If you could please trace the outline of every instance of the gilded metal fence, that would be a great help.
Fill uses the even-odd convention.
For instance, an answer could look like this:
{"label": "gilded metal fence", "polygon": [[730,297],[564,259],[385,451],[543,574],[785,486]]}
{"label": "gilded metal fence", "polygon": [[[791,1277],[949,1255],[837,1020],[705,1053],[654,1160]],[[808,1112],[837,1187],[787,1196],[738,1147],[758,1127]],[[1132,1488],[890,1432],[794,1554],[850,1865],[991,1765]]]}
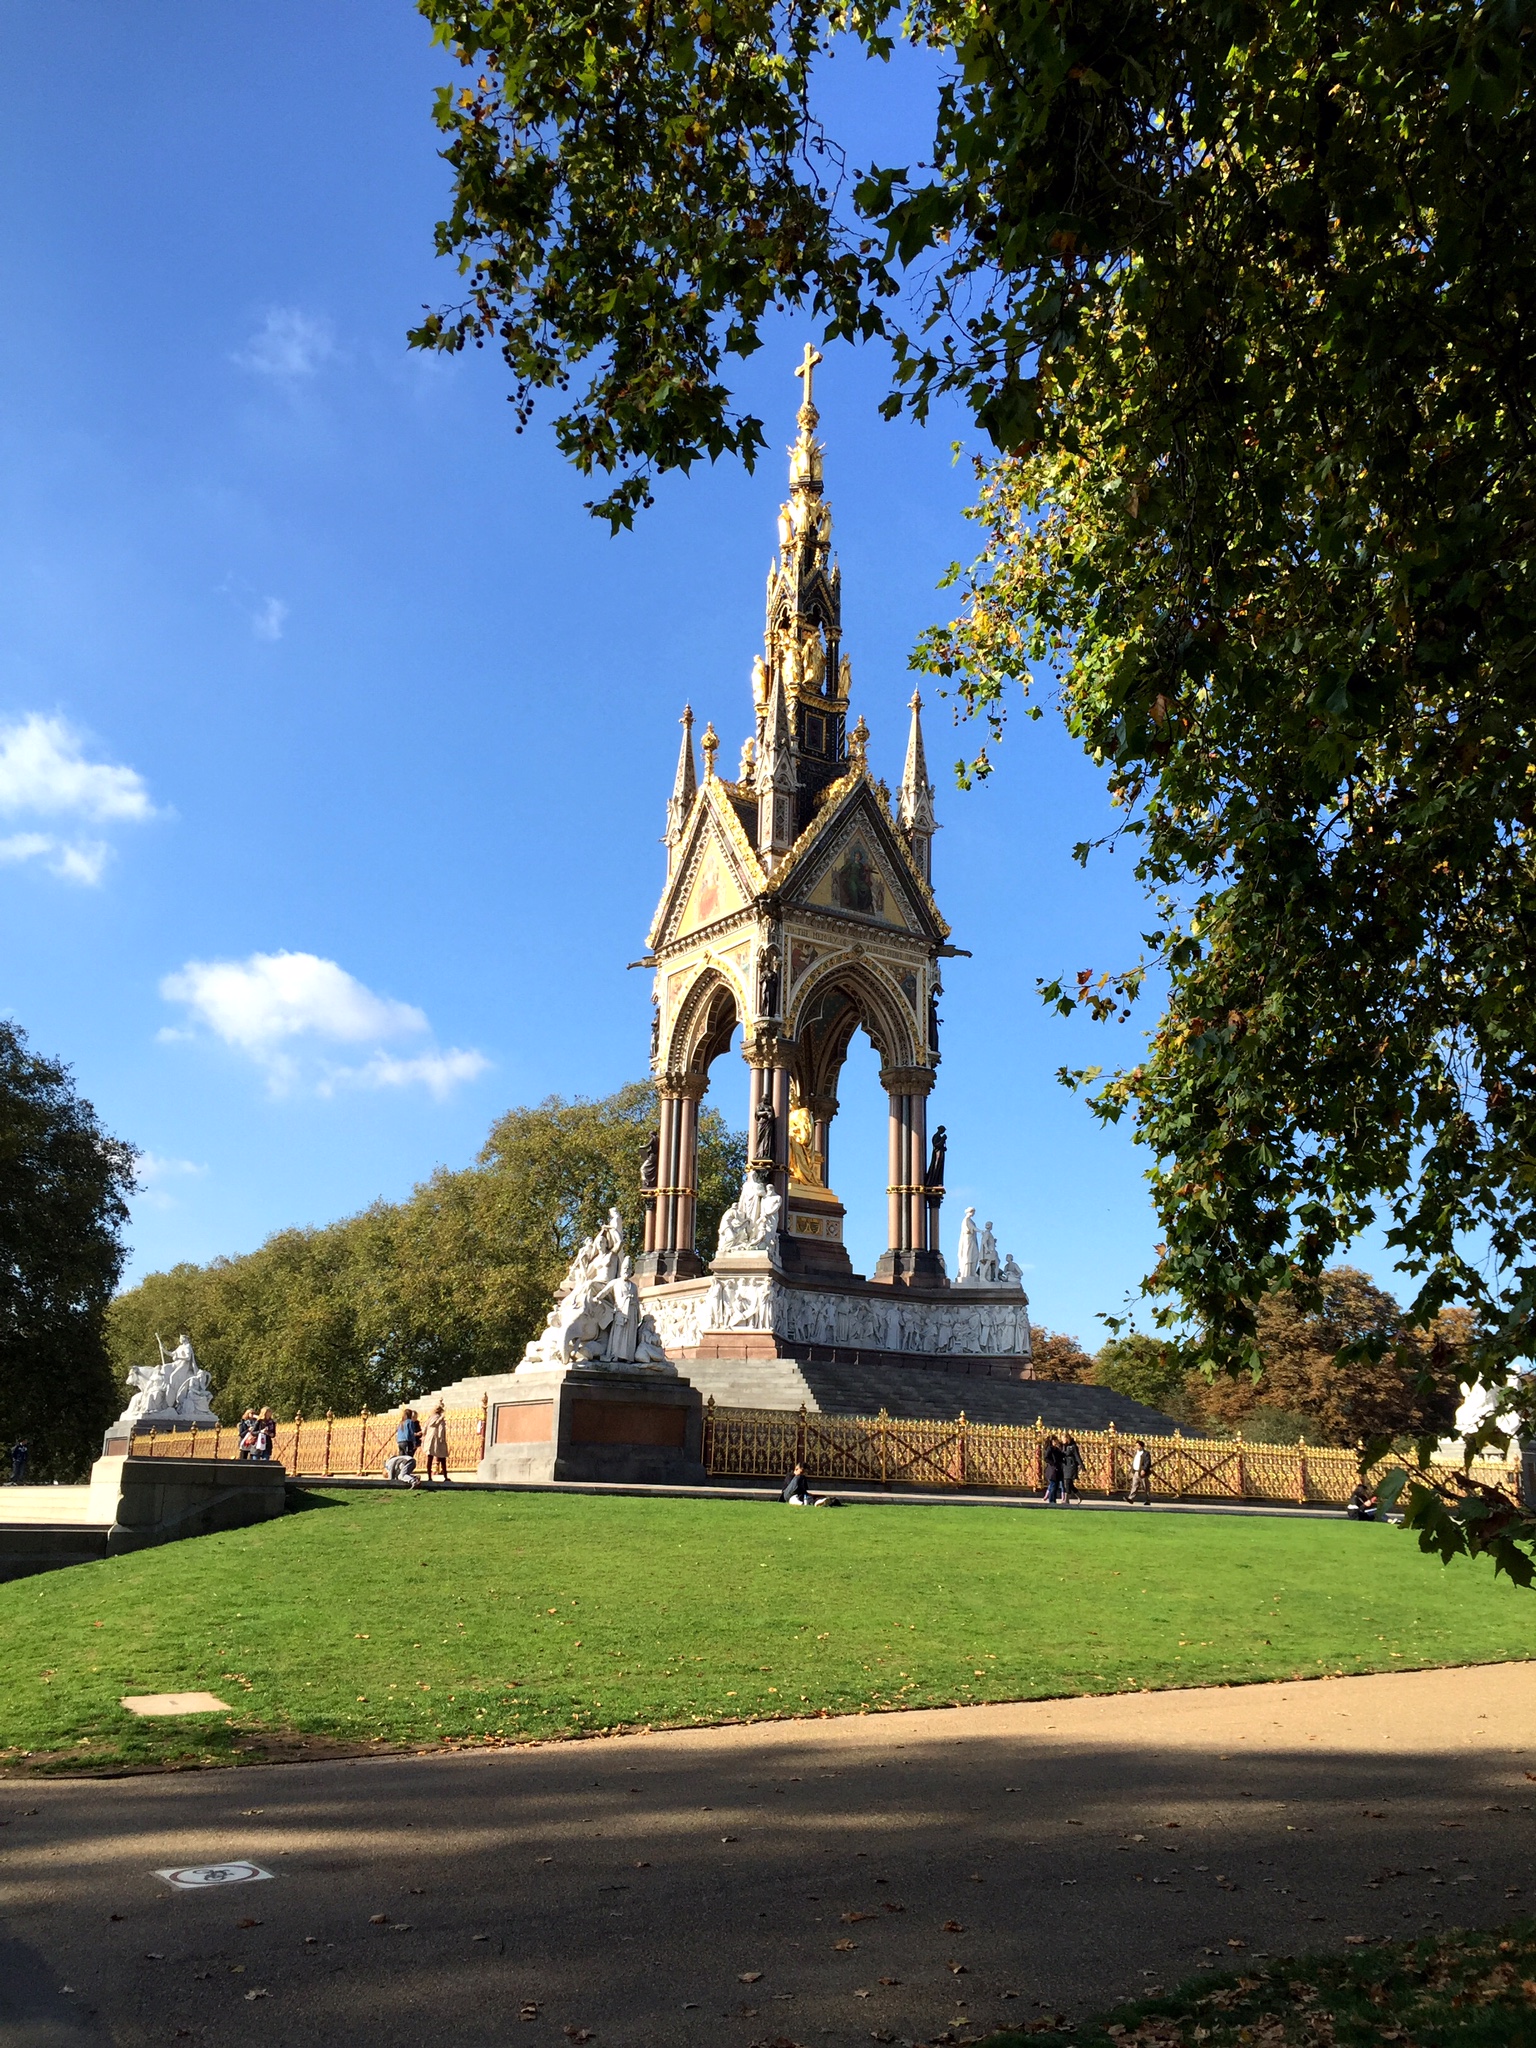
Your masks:
{"label": "gilded metal fence", "polygon": [[[814,1481],[1028,1492],[1042,1490],[1044,1444],[1066,1433],[1038,1423],[1021,1427],[948,1420],[837,1416],[814,1412],[716,1407],[712,1399],[705,1403],[702,1458],[710,1477],[779,1482],[797,1461]],[[1357,1452],[1340,1447],[1254,1443],[1241,1438],[1186,1438],[1148,1437],[1154,1497],[1203,1500],[1251,1500],[1344,1505],[1360,1477]],[[296,1477],[378,1476],[395,1449],[398,1411],[277,1423],[272,1457]],[[1128,1493],[1137,1438],[1110,1430],[1074,1433],[1081,1459],[1078,1491],[1105,1496]],[[215,1430],[135,1431],[134,1455],[177,1459],[238,1457],[239,1429],[226,1425]],[[448,1412],[448,1465],[451,1473],[473,1474],[485,1452],[487,1403]],[[1518,1491],[1519,1464],[1483,1458],[1470,1467],[1473,1479]],[[1389,1457],[1372,1470],[1377,1481],[1402,1461]]]}
{"label": "gilded metal fence", "polygon": [[[971,1423],[963,1414],[954,1421],[835,1416],[817,1413],[719,1408],[710,1401],[705,1408],[704,1463],[712,1477],[780,1479],[797,1461],[814,1480],[1039,1492],[1044,1486],[1043,1453],[1048,1438],[1066,1434],[1039,1424],[1022,1427]],[[1360,1478],[1357,1452],[1339,1447],[1250,1443],[1241,1438],[1188,1438],[1179,1435],[1145,1438],[1152,1460],[1152,1492],[1159,1498],[1258,1500],[1344,1505]],[[1137,1438],[1111,1430],[1074,1433],[1082,1461],[1077,1490],[1098,1495],[1128,1494]],[[1518,1484],[1519,1464],[1482,1458],[1471,1466],[1471,1477],[1513,1491]],[[1372,1469],[1377,1481],[1403,1461],[1390,1457]]]}
{"label": "gilded metal fence", "polygon": [[[380,1476],[386,1460],[395,1454],[399,1410],[384,1414],[306,1419],[301,1416],[276,1424],[271,1457],[295,1477]],[[180,1459],[238,1459],[240,1430],[235,1425],[216,1428],[133,1432],[133,1455]],[[486,1405],[483,1399],[479,1407],[446,1411],[449,1473],[467,1474],[476,1471],[485,1450]]]}

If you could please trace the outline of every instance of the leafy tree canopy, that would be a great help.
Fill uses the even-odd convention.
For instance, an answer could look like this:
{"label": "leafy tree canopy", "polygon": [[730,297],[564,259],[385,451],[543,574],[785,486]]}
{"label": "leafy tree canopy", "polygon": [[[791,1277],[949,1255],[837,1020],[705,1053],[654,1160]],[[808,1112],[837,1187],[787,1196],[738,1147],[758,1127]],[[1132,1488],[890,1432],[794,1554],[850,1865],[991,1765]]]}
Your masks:
{"label": "leafy tree canopy", "polygon": [[[1121,1015],[1151,967],[1167,1001],[1144,1058],[1126,1073],[1069,1075],[1148,1147],[1162,1244],[1147,1289],[1220,1367],[1259,1363],[1258,1305],[1278,1286],[1315,1310],[1321,1273],[1380,1212],[1417,1293],[1408,1314],[1422,1330],[1452,1301],[1473,1305],[1478,1371],[1494,1381],[1536,1341],[1536,1076],[1533,637],[1536,142],[1530,68],[1531,0],[1205,1],[1172,9],[1137,0],[784,0],[644,1],[418,0],[467,75],[436,107],[456,185],[438,246],[461,260],[465,297],[415,330],[420,346],[499,345],[523,416],[540,392],[561,393],[557,438],[577,467],[612,483],[595,510],[626,525],[658,472],[765,445],[760,421],[735,413],[724,370],[759,346],[764,316],[788,305],[820,315],[828,337],[886,339],[895,360],[889,414],[958,395],[996,450],[981,469],[982,548],[954,619],[919,654],[998,733],[1013,690],[1053,673],[1069,725],[1104,771],[1156,909],[1144,959],[1049,987],[1060,1008]],[[816,79],[835,42],[885,60],[901,36],[937,68],[934,137],[925,163],[856,168],[817,118]],[[1360,1331],[1357,1355],[1381,1360],[1396,1330]]]}
{"label": "leafy tree canopy", "polygon": [[134,1149],[105,1133],[91,1105],[75,1093],[68,1068],[30,1051],[24,1033],[0,1019],[0,1444],[25,1437],[30,1445],[32,1477],[74,1480],[99,1452],[102,1433],[120,1410],[104,1333],[106,1313],[123,1264],[122,1231],[134,1182]]}
{"label": "leafy tree canopy", "polygon": [[[187,1330],[213,1380],[216,1406],[226,1417],[265,1403],[281,1414],[374,1411],[457,1378],[510,1370],[540,1326],[578,1243],[617,1205],[635,1244],[641,1229],[640,1167],[656,1117],[655,1089],[646,1082],[597,1101],[551,1098],[535,1107],[514,1109],[496,1123],[475,1167],[459,1171],[441,1169],[400,1205],[379,1204],[329,1228],[281,1231],[253,1254],[152,1275],[112,1304],[110,1340],[121,1371],[154,1355],[155,1335]],[[707,1108],[700,1122],[699,1231],[711,1244],[721,1214],[740,1188],[746,1141]]]}

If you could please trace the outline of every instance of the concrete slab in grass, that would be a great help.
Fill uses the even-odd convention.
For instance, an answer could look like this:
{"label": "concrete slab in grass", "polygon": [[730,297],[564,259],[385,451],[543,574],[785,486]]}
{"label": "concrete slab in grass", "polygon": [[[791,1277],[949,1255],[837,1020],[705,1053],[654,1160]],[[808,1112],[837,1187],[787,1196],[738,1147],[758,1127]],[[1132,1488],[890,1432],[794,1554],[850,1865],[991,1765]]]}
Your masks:
{"label": "concrete slab in grass", "polygon": [[167,1693],[123,1697],[120,1703],[125,1710],[140,1716],[165,1716],[232,1711],[227,1704],[205,1690],[182,1693]]}

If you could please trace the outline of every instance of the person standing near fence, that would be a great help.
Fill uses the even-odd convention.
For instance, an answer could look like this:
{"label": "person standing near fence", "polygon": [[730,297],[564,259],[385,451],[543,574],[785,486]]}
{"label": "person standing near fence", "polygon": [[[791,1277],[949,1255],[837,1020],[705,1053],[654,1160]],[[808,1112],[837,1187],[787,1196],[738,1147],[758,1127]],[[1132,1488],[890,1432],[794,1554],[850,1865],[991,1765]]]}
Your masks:
{"label": "person standing near fence", "polygon": [[386,1475],[390,1480],[401,1481],[416,1489],[421,1483],[416,1471],[416,1453],[422,1437],[421,1425],[412,1408],[408,1405],[402,1407],[396,1433],[396,1451],[386,1462]]}
{"label": "person standing near fence", "polygon": [[243,1461],[253,1457],[257,1440],[259,1419],[254,1408],[248,1407],[243,1413],[237,1429],[237,1457]]}
{"label": "person standing near fence", "polygon": [[421,1447],[426,1467],[426,1484],[431,1485],[434,1462],[439,1466],[443,1484],[450,1483],[447,1467],[448,1435],[444,1403],[440,1399],[431,1411],[425,1426]]}
{"label": "person standing near fence", "polygon": [[1062,1446],[1062,1502],[1068,1505],[1074,1504],[1076,1487],[1082,1468],[1082,1454],[1074,1436],[1069,1432]]}
{"label": "person standing near fence", "polygon": [[1150,1505],[1152,1501],[1152,1460],[1150,1452],[1144,1440],[1138,1439],[1131,1463],[1131,1483],[1127,1501],[1134,1503],[1140,1494],[1143,1504]]}
{"label": "person standing near fence", "polygon": [[254,1421],[254,1440],[250,1455],[252,1461],[271,1462],[275,1443],[276,1419],[270,1407],[262,1407]]}
{"label": "person standing near fence", "polygon": [[1047,1439],[1043,1454],[1043,1468],[1045,1483],[1044,1497],[1047,1504],[1058,1504],[1062,1498],[1064,1478],[1064,1458],[1062,1446],[1053,1435]]}
{"label": "person standing near fence", "polygon": [[29,1442],[23,1435],[10,1447],[11,1481],[12,1485],[21,1485],[25,1483],[29,1459]]}

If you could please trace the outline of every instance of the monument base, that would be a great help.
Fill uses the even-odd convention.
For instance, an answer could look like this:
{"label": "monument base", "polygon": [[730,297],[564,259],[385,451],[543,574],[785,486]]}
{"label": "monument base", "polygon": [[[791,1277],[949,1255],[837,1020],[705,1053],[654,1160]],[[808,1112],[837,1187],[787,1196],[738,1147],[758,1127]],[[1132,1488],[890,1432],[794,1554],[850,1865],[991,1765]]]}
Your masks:
{"label": "monument base", "polygon": [[665,1373],[593,1365],[518,1371],[489,1394],[486,1449],[477,1472],[482,1479],[505,1482],[592,1481],[656,1484],[706,1484],[702,1455],[702,1397],[688,1380]]}
{"label": "monument base", "polygon": [[875,1267],[874,1280],[888,1284],[915,1286],[926,1289],[945,1288],[949,1285],[942,1253],[937,1250],[923,1249],[890,1249],[880,1255]]}
{"label": "monument base", "polygon": [[705,1262],[696,1250],[689,1248],[643,1252],[635,1262],[634,1269],[637,1280],[659,1283],[699,1277],[706,1272]]}

